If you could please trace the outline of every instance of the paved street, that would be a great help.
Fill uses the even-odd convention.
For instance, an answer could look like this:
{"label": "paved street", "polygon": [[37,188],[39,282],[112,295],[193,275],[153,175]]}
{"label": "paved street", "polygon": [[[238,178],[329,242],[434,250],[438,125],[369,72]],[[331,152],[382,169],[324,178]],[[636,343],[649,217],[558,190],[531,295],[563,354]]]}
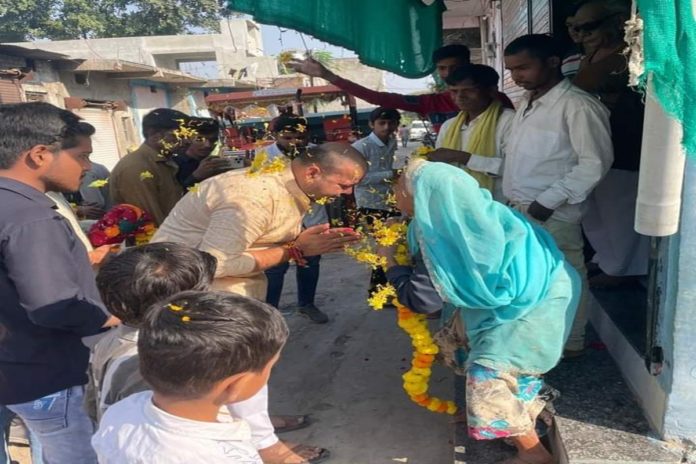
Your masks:
{"label": "paved street", "polygon": [[[310,413],[318,421],[310,428],[281,436],[286,440],[315,444],[331,449],[333,456],[331,464],[447,464],[453,462],[451,440],[453,432],[450,417],[430,412],[410,402],[402,389],[401,375],[408,367],[410,360],[410,346],[407,336],[395,324],[394,310],[373,311],[365,303],[369,273],[367,269],[342,255],[329,255],[322,258],[320,288],[316,304],[330,314],[331,320],[327,325],[316,325],[301,316],[293,315],[288,318],[292,336],[272,377],[270,396],[271,414]],[[433,375],[433,392],[448,398],[453,396],[451,374],[442,368]],[[288,273],[281,307],[295,303],[296,291],[294,271]]]}

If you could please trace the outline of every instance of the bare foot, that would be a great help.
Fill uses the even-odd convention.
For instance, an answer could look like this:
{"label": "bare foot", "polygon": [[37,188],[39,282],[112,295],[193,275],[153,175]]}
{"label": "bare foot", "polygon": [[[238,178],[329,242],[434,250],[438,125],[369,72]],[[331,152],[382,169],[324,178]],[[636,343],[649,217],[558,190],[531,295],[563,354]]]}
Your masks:
{"label": "bare foot", "polygon": [[541,460],[530,460],[524,459],[519,456],[515,456],[515,457],[500,461],[496,464],[553,464],[553,460],[552,458]]}
{"label": "bare foot", "polygon": [[511,442],[517,447],[518,453],[515,457],[503,461],[498,464],[553,464],[553,458],[540,441],[535,431],[533,430],[524,435],[508,437]]}
{"label": "bare foot", "polygon": [[269,447],[259,450],[259,452],[264,464],[308,464],[311,460],[319,458],[325,450],[323,448],[307,445],[279,441],[275,444]]}

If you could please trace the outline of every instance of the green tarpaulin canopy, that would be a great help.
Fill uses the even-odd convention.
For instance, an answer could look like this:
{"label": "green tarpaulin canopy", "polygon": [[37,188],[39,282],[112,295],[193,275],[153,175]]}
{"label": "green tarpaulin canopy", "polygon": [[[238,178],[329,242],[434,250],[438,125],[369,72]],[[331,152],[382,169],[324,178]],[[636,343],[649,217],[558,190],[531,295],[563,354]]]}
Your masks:
{"label": "green tarpaulin canopy", "polygon": [[422,0],[386,0],[379,2],[372,0],[228,0],[229,10],[251,14],[258,22],[285,27],[309,34],[318,39],[354,51],[364,64],[389,71],[405,77],[416,78],[428,75],[433,69],[431,58],[432,52],[442,44],[442,13],[445,9],[443,0],[436,0],[429,5],[424,4]]}

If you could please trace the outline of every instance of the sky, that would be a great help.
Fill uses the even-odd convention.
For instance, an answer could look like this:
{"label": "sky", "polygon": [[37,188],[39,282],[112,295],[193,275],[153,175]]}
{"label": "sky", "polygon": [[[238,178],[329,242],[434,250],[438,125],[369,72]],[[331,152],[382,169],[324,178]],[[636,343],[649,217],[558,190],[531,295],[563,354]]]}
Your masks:
{"label": "sky", "polygon": [[[282,29],[276,26],[265,25],[261,25],[264,48],[264,55],[275,55],[282,51],[294,49],[301,51],[306,49],[330,51],[335,58],[347,58],[356,56],[353,52],[340,47],[334,46],[316,39],[306,34],[302,34],[292,29]],[[432,82],[432,78],[428,77],[419,79],[407,79],[392,73],[386,73],[385,78],[386,87],[388,91],[407,94],[426,89],[429,82]]]}

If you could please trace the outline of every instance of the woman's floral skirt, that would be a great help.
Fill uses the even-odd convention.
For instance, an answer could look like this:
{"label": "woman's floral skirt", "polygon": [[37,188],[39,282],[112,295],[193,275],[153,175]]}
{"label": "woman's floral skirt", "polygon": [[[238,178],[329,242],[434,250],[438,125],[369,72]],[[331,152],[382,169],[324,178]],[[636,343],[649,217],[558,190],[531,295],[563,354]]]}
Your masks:
{"label": "woman's floral skirt", "polygon": [[546,402],[539,395],[544,385],[543,380],[539,376],[521,375],[514,375],[473,363],[467,370],[466,394],[467,416],[469,435],[475,439],[486,440],[524,435],[534,430],[537,417],[545,407]]}

